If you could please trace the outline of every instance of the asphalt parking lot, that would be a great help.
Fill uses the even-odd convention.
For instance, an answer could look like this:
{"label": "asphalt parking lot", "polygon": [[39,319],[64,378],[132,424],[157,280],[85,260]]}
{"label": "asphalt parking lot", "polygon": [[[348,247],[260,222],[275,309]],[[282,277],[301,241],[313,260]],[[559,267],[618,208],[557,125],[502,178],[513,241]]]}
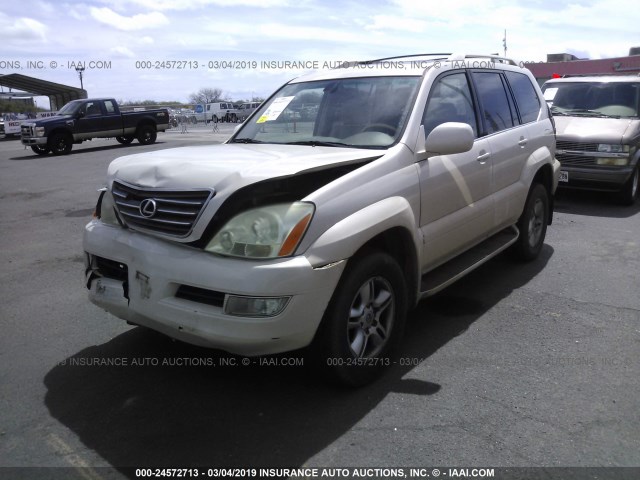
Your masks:
{"label": "asphalt parking lot", "polygon": [[[278,357],[276,362],[243,364],[228,355],[174,342],[154,332],[129,326],[89,303],[83,283],[82,229],[90,217],[109,162],[123,155],[178,146],[222,142],[234,128],[223,123],[218,134],[203,126],[159,134],[157,144],[122,146],[111,140],[95,140],[73,148],[71,155],[39,157],[15,140],[0,140],[0,327],[0,467],[67,467],[68,478],[123,478],[127,472],[99,467],[347,467],[422,466],[473,467],[640,467],[640,205],[622,208],[607,194],[561,192],[540,259],[524,266],[500,256],[437,296],[421,303],[410,315],[400,360],[380,382],[356,391],[343,390],[324,384],[293,356]],[[100,364],[106,359],[118,359],[120,364]]]}

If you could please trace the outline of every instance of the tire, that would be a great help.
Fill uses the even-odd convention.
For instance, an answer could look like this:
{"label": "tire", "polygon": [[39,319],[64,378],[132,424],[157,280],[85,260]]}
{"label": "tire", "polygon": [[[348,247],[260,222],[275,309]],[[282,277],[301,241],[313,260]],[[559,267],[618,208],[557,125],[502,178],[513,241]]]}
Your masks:
{"label": "tire", "polygon": [[54,155],[64,155],[69,154],[72,148],[73,143],[71,138],[68,134],[62,133],[56,133],[49,139],[48,147]]}
{"label": "tire", "polygon": [[634,204],[638,197],[639,186],[640,182],[640,166],[636,166],[635,170],[619,194],[619,199],[621,204],[625,205],[630,206]]}
{"label": "tire", "polygon": [[47,155],[50,151],[49,147],[41,145],[32,145],[31,148],[33,152],[39,155]]}
{"label": "tire", "polygon": [[354,387],[366,385],[379,377],[387,366],[392,363],[391,359],[403,334],[407,303],[405,283],[402,271],[396,261],[386,253],[372,252],[366,255],[351,259],[334,293],[325,313],[312,347],[312,354],[319,368],[332,381],[348,386]]}
{"label": "tire", "polygon": [[153,125],[144,125],[138,128],[137,138],[140,144],[147,145],[153,144],[156,140],[157,136],[157,131]]}
{"label": "tire", "polygon": [[549,219],[549,195],[547,190],[541,183],[536,183],[531,188],[528,195],[524,210],[517,224],[520,235],[512,250],[518,260],[531,261],[537,258],[543,246]]}
{"label": "tire", "polygon": [[126,145],[131,144],[134,139],[134,137],[130,136],[118,136],[116,137],[115,137],[117,142],[121,144]]}

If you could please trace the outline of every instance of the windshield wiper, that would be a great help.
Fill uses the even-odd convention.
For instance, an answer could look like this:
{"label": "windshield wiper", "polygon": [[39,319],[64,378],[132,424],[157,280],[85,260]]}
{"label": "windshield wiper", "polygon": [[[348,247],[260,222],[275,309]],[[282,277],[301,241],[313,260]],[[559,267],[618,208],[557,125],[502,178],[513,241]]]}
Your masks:
{"label": "windshield wiper", "polygon": [[322,141],[314,140],[308,140],[304,141],[287,142],[284,144],[289,145],[299,145],[318,146],[341,147],[350,147],[353,146],[345,143],[337,142]]}
{"label": "windshield wiper", "polygon": [[236,138],[230,141],[230,143],[234,143],[253,144],[258,144],[265,143],[265,142],[257,140],[250,138]]}
{"label": "windshield wiper", "polygon": [[608,115],[603,113],[596,110],[584,109],[573,109],[568,112],[571,114],[577,113],[578,114],[586,114],[590,116],[602,117],[605,118],[620,118],[619,116],[615,115]]}

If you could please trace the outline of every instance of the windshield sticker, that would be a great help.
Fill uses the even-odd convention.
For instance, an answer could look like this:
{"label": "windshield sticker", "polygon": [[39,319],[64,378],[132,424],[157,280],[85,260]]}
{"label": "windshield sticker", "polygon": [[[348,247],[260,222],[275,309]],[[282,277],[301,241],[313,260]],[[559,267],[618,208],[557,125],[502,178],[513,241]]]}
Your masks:
{"label": "windshield sticker", "polygon": [[255,123],[262,123],[275,120],[280,116],[283,111],[296,96],[289,96],[287,97],[282,97],[275,99],[269,107],[265,112]]}
{"label": "windshield sticker", "polygon": [[544,95],[545,100],[550,101],[552,101],[555,97],[558,90],[558,88],[549,88],[545,90]]}

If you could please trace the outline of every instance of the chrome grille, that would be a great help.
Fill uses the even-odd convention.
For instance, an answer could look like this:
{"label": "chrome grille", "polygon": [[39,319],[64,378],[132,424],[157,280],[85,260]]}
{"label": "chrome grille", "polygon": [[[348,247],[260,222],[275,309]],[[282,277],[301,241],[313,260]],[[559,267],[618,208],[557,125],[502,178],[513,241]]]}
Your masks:
{"label": "chrome grille", "polygon": [[177,191],[158,189],[144,189],[113,181],[112,192],[117,209],[123,221],[132,229],[148,231],[176,237],[185,237],[189,235],[207,203],[216,193],[212,190]]}
{"label": "chrome grille", "polygon": [[22,137],[28,137],[26,138],[32,137],[34,136],[33,127],[26,125],[22,125],[21,128],[21,133]]}
{"label": "chrome grille", "polygon": [[556,141],[556,148],[559,150],[588,151],[586,152],[598,152],[598,144],[596,143],[577,142],[561,141]]}
{"label": "chrome grille", "polygon": [[566,154],[561,154],[557,153],[556,157],[562,165],[585,166],[591,166],[595,165],[596,158],[587,156]]}

